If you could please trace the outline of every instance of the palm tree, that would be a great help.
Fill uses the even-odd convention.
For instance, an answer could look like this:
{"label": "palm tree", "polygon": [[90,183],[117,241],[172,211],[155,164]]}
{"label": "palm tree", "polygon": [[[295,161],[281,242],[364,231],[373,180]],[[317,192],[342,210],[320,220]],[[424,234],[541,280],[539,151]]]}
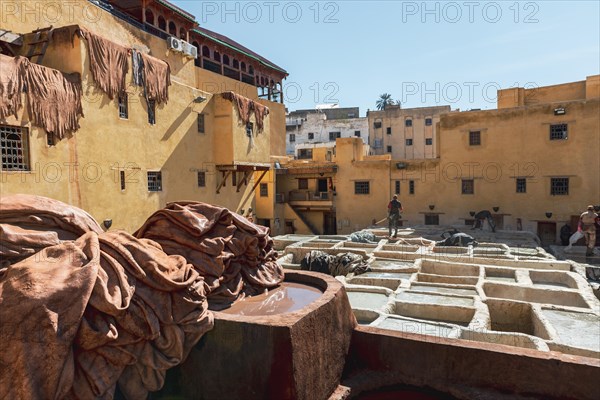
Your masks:
{"label": "palm tree", "polygon": [[376,108],[379,110],[385,110],[388,105],[393,105],[394,103],[391,94],[387,93],[383,93],[385,94],[381,94],[379,98],[376,102]]}

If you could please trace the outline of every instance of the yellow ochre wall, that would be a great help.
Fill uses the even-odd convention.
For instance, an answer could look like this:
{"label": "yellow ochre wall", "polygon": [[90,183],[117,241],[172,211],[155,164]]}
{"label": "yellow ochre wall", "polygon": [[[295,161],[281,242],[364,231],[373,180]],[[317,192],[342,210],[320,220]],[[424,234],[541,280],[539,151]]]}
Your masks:
{"label": "yellow ochre wall", "polygon": [[[82,104],[85,117],[80,119],[81,129],[53,146],[47,146],[45,130],[30,125],[24,108],[17,119],[10,117],[5,124],[29,127],[31,172],[0,172],[0,194],[25,193],[38,194],[58,199],[85,209],[101,222],[106,219],[113,220],[112,229],[124,229],[131,232],[138,228],[149,215],[169,202],[179,200],[198,200],[236,209],[253,184],[253,179],[239,191],[229,183],[215,194],[220,174],[214,169],[217,164],[216,144],[231,143],[228,159],[218,159],[219,163],[234,164],[236,157],[268,163],[271,148],[285,148],[285,105],[260,100],[272,110],[266,120],[264,132],[258,135],[258,144],[249,155],[240,143],[247,140],[245,129],[239,128],[231,103],[211,95],[211,90],[202,91],[193,86],[211,88],[209,82],[221,82],[212,89],[217,92],[248,86],[243,94],[256,98],[256,88],[196,67],[192,60],[167,50],[166,41],[141,31],[115,18],[86,1],[69,2],[74,8],[74,13],[59,15],[51,24],[27,12],[29,6],[16,1],[17,10],[10,10],[12,17],[4,15],[0,18],[2,29],[24,33],[49,25],[56,27],[78,24],[117,43],[127,46],[149,47],[151,55],[169,62],[172,73],[168,104],[157,105],[155,126],[148,123],[146,105],[141,89],[128,84],[129,116],[127,120],[119,118],[117,100],[109,100],[105,94],[96,90],[90,72],[86,41],[75,38],[74,44],[50,45],[42,64],[66,72],[81,72],[84,91]],[[162,192],[147,191],[147,171],[162,171]],[[205,113],[205,134],[197,131],[197,113]],[[206,171],[206,187],[197,187],[197,171]],[[218,117],[226,107],[229,111],[229,123],[222,126]],[[271,140],[271,126],[278,126],[281,138]],[[122,169],[126,174],[126,188],[121,190],[119,173]],[[84,17],[83,8],[90,14],[97,11],[95,23]],[[202,103],[193,102],[199,95],[208,99]]]}

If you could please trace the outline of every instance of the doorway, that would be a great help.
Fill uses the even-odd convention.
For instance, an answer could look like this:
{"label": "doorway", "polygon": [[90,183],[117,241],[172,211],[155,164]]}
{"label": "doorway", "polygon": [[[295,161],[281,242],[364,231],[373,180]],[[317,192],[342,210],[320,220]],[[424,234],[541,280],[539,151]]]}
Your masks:
{"label": "doorway", "polygon": [[323,231],[325,235],[333,235],[337,234],[336,214],[332,212],[325,212],[324,215],[323,227]]}
{"label": "doorway", "polygon": [[322,193],[323,192],[327,192],[328,190],[328,188],[327,179],[318,179],[318,192]]}
{"label": "doorway", "polygon": [[537,224],[537,234],[540,239],[542,246],[552,245],[556,244],[556,222],[541,222],[540,220]]}

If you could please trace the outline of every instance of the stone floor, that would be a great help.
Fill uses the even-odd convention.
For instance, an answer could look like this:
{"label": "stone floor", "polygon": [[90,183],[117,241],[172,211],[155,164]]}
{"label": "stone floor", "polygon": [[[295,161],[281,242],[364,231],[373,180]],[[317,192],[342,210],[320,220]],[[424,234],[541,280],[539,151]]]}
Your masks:
{"label": "stone floor", "polygon": [[372,243],[353,243],[344,236],[309,236],[289,235],[275,237],[275,244],[282,254],[278,262],[288,269],[299,269],[300,260],[311,250],[320,250],[332,254],[347,252],[361,254],[368,261],[371,271],[361,275],[336,277],[345,285],[352,308],[359,323],[384,330],[402,331],[447,338],[462,339],[600,358],[600,303],[579,264],[570,260],[559,260],[541,248],[535,235],[527,232],[501,231],[496,233],[477,231],[467,231],[479,241],[478,247],[440,247],[435,244],[445,228],[428,228],[402,229],[395,239],[388,238],[386,230],[372,230],[378,240]]}

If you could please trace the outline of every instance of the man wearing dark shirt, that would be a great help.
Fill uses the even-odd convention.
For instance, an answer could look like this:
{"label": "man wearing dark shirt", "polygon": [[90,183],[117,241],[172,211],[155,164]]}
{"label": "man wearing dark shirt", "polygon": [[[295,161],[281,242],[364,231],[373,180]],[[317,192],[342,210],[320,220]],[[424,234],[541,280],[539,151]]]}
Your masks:
{"label": "man wearing dark shirt", "polygon": [[394,233],[393,237],[396,237],[398,228],[398,223],[400,219],[400,213],[403,209],[401,204],[398,200],[398,196],[394,195],[392,200],[389,202],[388,207],[389,232],[389,235],[392,236],[392,228],[394,229]]}

